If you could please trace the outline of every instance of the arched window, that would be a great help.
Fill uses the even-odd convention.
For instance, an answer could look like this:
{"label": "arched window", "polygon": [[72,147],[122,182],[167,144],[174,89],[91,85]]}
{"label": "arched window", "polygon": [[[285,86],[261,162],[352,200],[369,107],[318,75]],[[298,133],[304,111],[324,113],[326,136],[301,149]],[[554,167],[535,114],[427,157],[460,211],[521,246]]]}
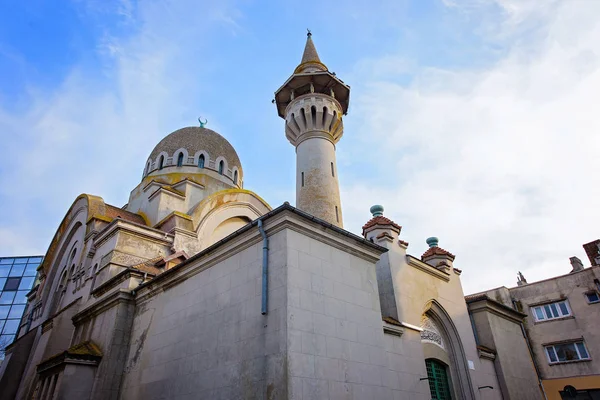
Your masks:
{"label": "arched window", "polygon": [[218,171],[220,175],[223,175],[224,169],[224,162],[222,159],[219,163],[219,167]]}
{"label": "arched window", "polygon": [[159,160],[159,170],[162,169],[163,169],[164,163],[164,156],[161,155],[160,159]]}
{"label": "arched window", "polygon": [[443,363],[434,359],[425,360],[428,379],[431,395],[433,399],[447,400],[451,400],[451,392],[449,384],[447,369]]}
{"label": "arched window", "polygon": [[234,173],[234,184],[237,184],[238,182],[238,173],[237,169]]}
{"label": "arched window", "polygon": [[184,154],[183,153],[179,153],[177,161],[177,165],[178,167],[182,167],[183,165],[184,158]]}
{"label": "arched window", "polygon": [[148,162],[145,173],[144,175],[147,176],[149,174],[151,166],[151,162],[149,160]]}
{"label": "arched window", "polygon": [[57,286],[56,291],[58,292],[62,290],[66,287],[67,279],[68,279],[66,267],[64,270],[59,281],[59,285]]}
{"label": "arched window", "polygon": [[204,168],[205,164],[205,158],[203,154],[202,153],[199,157],[198,162],[198,167],[200,168]]}

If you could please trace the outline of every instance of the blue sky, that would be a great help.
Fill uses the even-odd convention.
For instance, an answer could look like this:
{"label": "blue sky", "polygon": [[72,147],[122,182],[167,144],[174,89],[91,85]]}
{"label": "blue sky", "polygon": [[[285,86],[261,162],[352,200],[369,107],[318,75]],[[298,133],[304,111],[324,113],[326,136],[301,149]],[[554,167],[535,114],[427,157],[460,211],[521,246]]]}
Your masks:
{"label": "blue sky", "polygon": [[337,154],[346,229],[359,233],[372,203],[384,204],[388,216],[404,227],[400,237],[410,242],[409,252],[418,256],[426,249],[425,237],[440,236],[440,245],[456,254],[466,292],[515,283],[518,269],[531,281],[569,272],[568,257],[576,255],[589,265],[580,245],[600,237],[596,227],[600,211],[595,202],[600,192],[596,170],[600,144],[597,94],[600,88],[600,24],[596,19],[600,5],[589,1],[528,0],[324,1],[313,4],[281,1],[101,0],[30,1],[2,3],[0,15],[0,143],[5,159],[0,168],[0,255],[43,254],[61,219],[76,196],[84,192],[98,195],[111,204],[122,206],[139,181],[148,154],[160,139],[179,127],[197,124],[198,115],[209,119],[209,127],[223,134],[236,148],[244,165],[246,187],[258,193],[274,207],[287,200],[294,203],[294,150],[284,137],[283,124],[271,103],[274,91],[285,81],[299,61],[309,27],[323,62],[352,88],[350,110]]}

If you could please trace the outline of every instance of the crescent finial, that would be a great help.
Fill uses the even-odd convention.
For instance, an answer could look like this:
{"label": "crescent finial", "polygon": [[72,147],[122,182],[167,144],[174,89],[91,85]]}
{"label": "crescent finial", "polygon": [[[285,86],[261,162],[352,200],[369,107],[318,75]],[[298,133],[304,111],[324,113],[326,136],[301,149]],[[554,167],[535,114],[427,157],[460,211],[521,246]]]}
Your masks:
{"label": "crescent finial", "polygon": [[199,122],[201,128],[204,128],[205,126],[208,122],[208,121],[206,118],[204,122],[202,120],[200,116],[198,119],[198,123]]}

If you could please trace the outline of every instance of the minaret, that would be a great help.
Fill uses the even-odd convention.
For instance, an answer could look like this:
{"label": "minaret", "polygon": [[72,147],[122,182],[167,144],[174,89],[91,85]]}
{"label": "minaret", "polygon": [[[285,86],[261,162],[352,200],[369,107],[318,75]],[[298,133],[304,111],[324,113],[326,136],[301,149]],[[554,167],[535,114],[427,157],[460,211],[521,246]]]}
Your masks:
{"label": "minaret", "polygon": [[339,227],[343,227],[343,223],[336,163],[335,146],[343,134],[342,116],[347,113],[349,101],[350,87],[337,78],[320,60],[309,31],[302,59],[293,74],[275,94],[275,100],[279,116],[285,119],[285,132],[288,139],[296,148],[296,207],[312,215]]}

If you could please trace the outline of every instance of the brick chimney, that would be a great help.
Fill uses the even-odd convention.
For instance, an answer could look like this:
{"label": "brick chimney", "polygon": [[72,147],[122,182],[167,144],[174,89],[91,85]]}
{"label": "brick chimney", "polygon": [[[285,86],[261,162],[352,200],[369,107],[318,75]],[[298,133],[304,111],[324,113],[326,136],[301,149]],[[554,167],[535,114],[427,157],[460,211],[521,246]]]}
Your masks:
{"label": "brick chimney", "polygon": [[582,261],[577,257],[575,256],[569,258],[572,268],[572,269],[571,273],[576,272],[582,271],[584,268]]}
{"label": "brick chimney", "polygon": [[591,242],[583,245],[583,247],[589,259],[592,266],[596,266],[600,265],[600,239]]}

